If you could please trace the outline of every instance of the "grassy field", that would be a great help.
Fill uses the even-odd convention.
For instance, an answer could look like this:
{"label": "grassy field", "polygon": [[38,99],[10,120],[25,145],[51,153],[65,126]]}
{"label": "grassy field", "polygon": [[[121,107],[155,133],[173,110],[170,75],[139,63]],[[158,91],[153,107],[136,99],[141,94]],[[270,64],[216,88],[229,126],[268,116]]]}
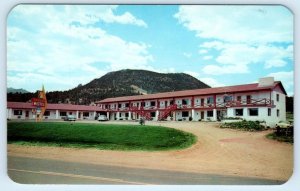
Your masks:
{"label": "grassy field", "polygon": [[186,148],[195,143],[197,138],[193,134],[169,128],[157,126],[124,125],[100,124],[74,123],[68,123],[42,122],[38,123],[32,122],[8,122],[8,143],[19,144],[45,146],[57,146],[83,148],[91,148],[115,150],[148,150],[152,151],[159,150],[169,150]]}

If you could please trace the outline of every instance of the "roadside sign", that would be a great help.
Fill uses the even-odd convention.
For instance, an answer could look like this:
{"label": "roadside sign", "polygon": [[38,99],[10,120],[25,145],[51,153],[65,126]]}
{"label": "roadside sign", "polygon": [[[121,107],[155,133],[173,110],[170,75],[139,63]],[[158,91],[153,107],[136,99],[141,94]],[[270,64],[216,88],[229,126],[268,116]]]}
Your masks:
{"label": "roadside sign", "polygon": [[39,114],[41,113],[41,108],[39,107],[36,108],[36,113]]}
{"label": "roadside sign", "polygon": [[40,98],[33,98],[31,99],[32,105],[32,106],[43,107],[45,107],[45,100]]}

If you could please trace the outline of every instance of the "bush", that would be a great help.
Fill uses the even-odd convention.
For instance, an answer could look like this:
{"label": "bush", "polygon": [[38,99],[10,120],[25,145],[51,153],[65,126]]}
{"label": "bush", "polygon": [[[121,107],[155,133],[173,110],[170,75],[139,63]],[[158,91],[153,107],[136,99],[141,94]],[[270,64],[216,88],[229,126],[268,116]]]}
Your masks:
{"label": "bush", "polygon": [[225,123],[220,126],[221,128],[225,128],[238,129],[248,131],[260,131],[265,129],[266,128],[262,125],[261,125],[259,121],[249,121],[243,120],[243,121],[227,123]]}
{"label": "bush", "polygon": [[191,117],[189,117],[189,121],[192,121],[193,118]]}
{"label": "bush", "polygon": [[237,117],[224,117],[223,120],[239,120],[243,118]]}

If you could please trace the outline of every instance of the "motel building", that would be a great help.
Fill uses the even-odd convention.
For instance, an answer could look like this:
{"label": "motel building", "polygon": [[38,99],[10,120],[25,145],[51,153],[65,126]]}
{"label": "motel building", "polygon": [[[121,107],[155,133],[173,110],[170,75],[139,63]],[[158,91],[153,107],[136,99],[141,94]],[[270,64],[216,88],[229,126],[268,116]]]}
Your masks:
{"label": "motel building", "polygon": [[[96,106],[90,106],[63,104],[48,104],[44,117],[46,119],[61,119],[67,115],[75,115],[78,120],[89,120],[94,119],[98,115],[106,115],[109,120],[137,120],[142,117],[148,120],[159,121],[167,120],[168,121],[219,121],[225,118],[239,118],[247,120],[252,120],[265,121],[268,127],[274,127],[280,121],[286,121],[286,91],[280,81],[274,81],[273,77],[260,78],[258,83],[212,88],[178,91],[144,95],[109,98],[96,102]],[[35,119],[34,108],[30,103],[8,102],[7,109],[8,119]]]}
{"label": "motel building", "polygon": [[280,121],[286,121],[286,92],[281,82],[275,81],[273,77],[268,77],[259,79],[259,83],[223,87],[189,90],[143,95],[112,98],[108,98],[95,103],[102,109],[108,111],[110,120],[135,120],[143,117],[149,120],[159,121],[163,120],[182,121],[218,121],[225,118],[239,118],[249,120],[254,120],[265,121],[267,126],[274,127]]}

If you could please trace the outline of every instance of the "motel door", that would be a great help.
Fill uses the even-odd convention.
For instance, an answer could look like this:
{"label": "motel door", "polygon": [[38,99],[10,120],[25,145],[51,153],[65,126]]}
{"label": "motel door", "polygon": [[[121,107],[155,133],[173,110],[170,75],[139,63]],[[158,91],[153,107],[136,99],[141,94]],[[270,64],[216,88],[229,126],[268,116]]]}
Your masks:
{"label": "motel door", "polygon": [[225,117],[227,116],[227,111],[225,110],[217,110],[217,120],[220,121]]}
{"label": "motel door", "polygon": [[204,111],[201,111],[201,119],[204,119]]}
{"label": "motel door", "polygon": [[29,111],[26,111],[25,113],[25,117],[28,118],[29,118]]}

